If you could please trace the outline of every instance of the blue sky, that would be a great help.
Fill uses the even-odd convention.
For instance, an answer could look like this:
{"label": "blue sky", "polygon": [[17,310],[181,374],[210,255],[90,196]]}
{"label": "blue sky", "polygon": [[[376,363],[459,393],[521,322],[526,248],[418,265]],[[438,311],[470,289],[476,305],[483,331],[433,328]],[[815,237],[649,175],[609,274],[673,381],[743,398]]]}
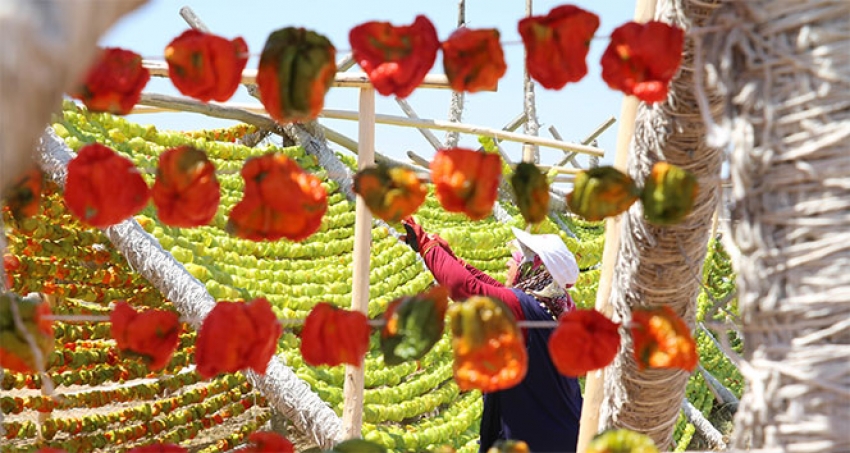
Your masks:
{"label": "blue sky", "polygon": [[[372,20],[388,21],[399,25],[408,24],[419,14],[427,16],[437,28],[440,39],[446,39],[457,25],[457,1],[408,2],[395,0],[372,0],[365,2],[330,0],[296,1],[170,0],[150,0],[146,5],[121,20],[101,41],[102,45],[126,47],[150,58],[160,59],[167,44],[188,27],[178,13],[183,4],[190,6],[213,32],[228,38],[243,36],[253,56],[260,53],[267,37],[274,30],[288,26],[302,26],[326,35],[335,45],[339,58],[349,52],[348,31],[358,24]],[[607,44],[607,37],[614,28],[632,19],[634,8],[633,1],[599,1],[581,0],[572,3],[600,15],[601,24],[588,56],[589,73],[583,80],[557,91],[536,87],[537,109],[541,136],[549,137],[548,126],[554,124],[565,140],[577,142],[609,117],[619,115],[623,95],[609,89],[600,76],[599,60]],[[466,21],[470,28],[496,28],[500,30],[508,68],[497,92],[467,94],[463,122],[499,129],[523,110],[523,54],[516,22],[525,15],[525,2],[518,0],[466,0]],[[405,161],[405,150],[413,150],[429,159],[435,151],[415,129],[378,125],[376,131],[376,150]],[[151,115],[131,115],[130,120],[166,129],[191,130],[226,126],[233,123],[188,113],[170,113]],[[447,119],[450,95],[448,90],[418,89],[407,99],[421,118]],[[358,99],[357,89],[333,88],[327,95],[325,108],[356,110]],[[607,152],[603,162],[612,162],[617,128],[616,124],[599,137],[599,145]],[[394,99],[379,96],[375,107],[378,113],[404,116]],[[340,120],[321,120],[324,124],[356,139],[357,123]],[[149,92],[179,95],[167,79],[154,78],[145,89]],[[541,163],[551,163],[563,156],[561,151],[541,147]],[[536,0],[534,4],[534,14],[545,14],[560,2]],[[521,154],[521,144],[504,144],[505,151],[518,160]],[[241,87],[232,102],[257,102]],[[460,145],[477,146],[476,136],[462,136]],[[432,73],[442,73],[442,61],[439,55]],[[445,132],[433,131],[440,140],[445,138]],[[252,58],[247,66],[256,67],[257,58]]]}

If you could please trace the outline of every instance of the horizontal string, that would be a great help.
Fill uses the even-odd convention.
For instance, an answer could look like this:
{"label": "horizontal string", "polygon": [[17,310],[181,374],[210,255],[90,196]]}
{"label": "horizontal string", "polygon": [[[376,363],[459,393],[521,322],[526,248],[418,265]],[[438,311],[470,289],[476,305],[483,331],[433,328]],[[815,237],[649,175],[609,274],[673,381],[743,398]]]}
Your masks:
{"label": "horizontal string", "polygon": [[[111,319],[107,316],[87,315],[47,315],[40,319],[70,323],[79,322],[107,322]],[[558,321],[521,320],[517,322],[517,326],[521,328],[539,329],[550,329],[555,328],[559,325]],[[304,325],[306,319],[278,319],[278,322],[284,327]],[[382,319],[374,319],[367,322],[370,327],[379,328],[383,327],[387,322]],[[180,319],[181,322],[187,322],[183,319]]]}
{"label": "horizontal string", "polygon": [[[504,41],[500,42],[502,47],[511,47],[521,45],[524,43],[520,40],[513,41]],[[606,40],[610,40],[610,35],[599,35],[591,38],[592,41]],[[335,51],[339,54],[344,54],[351,53],[352,49],[348,48],[335,48]],[[161,59],[163,55],[156,55],[154,56],[143,56],[142,59],[148,59],[152,60]],[[248,53],[249,58],[259,58],[261,55],[261,53]]]}

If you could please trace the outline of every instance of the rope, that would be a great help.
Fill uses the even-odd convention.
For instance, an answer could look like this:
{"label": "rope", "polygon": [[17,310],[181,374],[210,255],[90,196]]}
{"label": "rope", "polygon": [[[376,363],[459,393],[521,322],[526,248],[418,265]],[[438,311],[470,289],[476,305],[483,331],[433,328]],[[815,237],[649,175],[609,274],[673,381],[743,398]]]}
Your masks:
{"label": "rope", "polygon": [[[623,216],[622,236],[615,268],[610,299],[616,321],[629,323],[632,308],[668,305],[690,325],[694,326],[696,307],[695,302],[701,283],[693,275],[701,275],[710,232],[711,218],[717,206],[722,153],[703,144],[704,128],[693,92],[694,44],[690,38],[686,41],[681,70],[671,83],[667,101],[653,106],[640,104],[628,167],[631,175],[640,186],[655,163],[664,160],[687,169],[698,177],[700,188],[693,212],[682,224],[668,227],[658,227],[645,223],[641,204],[636,204]],[[649,435],[662,451],[671,448],[673,432],[690,374],[679,370],[651,369],[640,372],[633,357],[633,344],[630,336],[624,330],[622,348],[614,362],[605,373],[605,392],[600,415],[600,428],[627,428]],[[705,21],[715,6],[704,1],[660,0],[655,19],[673,23],[685,29]],[[716,96],[708,103],[713,106],[720,104]]]}
{"label": "rope", "polygon": [[731,150],[731,238],[737,248],[739,308],[746,347],[741,368],[747,382],[736,419],[733,445],[737,448],[773,448],[791,452],[850,452],[850,277],[850,182],[850,3],[842,0],[754,0],[725,4],[705,30],[706,78],[723,94],[724,114],[714,126],[718,143],[727,143]]}

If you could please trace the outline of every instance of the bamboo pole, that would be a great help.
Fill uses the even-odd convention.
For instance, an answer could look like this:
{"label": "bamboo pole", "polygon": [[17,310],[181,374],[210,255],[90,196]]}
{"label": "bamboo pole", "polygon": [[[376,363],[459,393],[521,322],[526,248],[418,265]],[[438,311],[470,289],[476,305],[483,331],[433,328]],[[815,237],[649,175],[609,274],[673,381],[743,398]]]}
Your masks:
{"label": "bamboo pole", "polygon": [[[601,369],[587,373],[580,426],[579,437],[576,451],[583,452],[599,430],[599,415],[604,393],[605,370]],[[621,225],[620,216],[606,219],[605,243],[603,251],[602,264],[595,306],[596,310],[610,317],[611,313],[610,298],[613,281],[614,268],[617,260],[621,233]],[[626,171],[630,146],[635,128],[636,115],[639,102],[634,96],[625,96],[622,103],[614,163],[614,167],[622,171]],[[654,17],[656,0],[636,0],[634,18],[636,22],[646,22]]]}
{"label": "bamboo pole", "polygon": [[[369,298],[369,283],[372,216],[362,197],[357,196],[355,204],[355,223],[352,280],[352,310],[367,313]],[[344,387],[344,402],[342,418],[342,433],[345,438],[356,438],[361,436],[364,387],[365,379],[365,363],[358,367],[346,364]],[[372,86],[360,89],[359,110],[360,111],[358,165],[359,170],[374,164],[375,124],[375,92]]]}
{"label": "bamboo pole", "polygon": [[[451,96],[450,105],[449,109],[448,120],[452,122],[461,122],[464,108],[465,92],[452,91]],[[457,28],[459,29],[466,26],[466,4],[465,0],[458,0],[458,13]],[[447,131],[444,142],[446,148],[452,148],[457,146],[459,141],[459,132],[455,131]]]}
{"label": "bamboo pole", "polygon": [[[443,146],[439,139],[427,128],[418,128],[419,131],[435,150],[443,149]],[[420,118],[410,104],[404,99],[397,97],[394,98],[407,117],[418,121]]]}
{"label": "bamboo pole", "polygon": [[[488,136],[507,141],[529,143],[556,149],[571,151],[603,157],[605,152],[597,147],[560,141],[546,138],[505,131],[504,130],[461,123],[455,123],[447,121],[428,119],[421,119],[417,120],[396,116],[380,114],[375,114],[376,123],[394,125],[406,127],[425,128],[441,130],[454,130],[475,135]],[[350,120],[359,121],[358,113],[353,111],[327,109],[322,112],[320,116],[325,118]]]}
{"label": "bamboo pole", "polygon": [[[616,122],[616,117],[611,116],[580,142],[584,144],[590,145],[607,129]],[[573,152],[568,154],[557,163],[556,166],[563,166],[570,162],[579,169],[580,167],[575,158],[577,154]],[[550,126],[549,129],[551,135],[558,140],[563,140],[563,138],[554,126]]]}
{"label": "bamboo pole", "polygon": [[[527,66],[524,65],[523,92],[524,110],[527,116],[527,120],[523,125],[525,134],[531,136],[539,136],[539,124],[536,113],[535,90],[534,82],[529,74]],[[524,142],[522,148],[522,162],[539,163],[540,159],[539,150],[532,142]],[[533,0],[525,0],[525,16],[529,17],[533,15]],[[527,57],[527,53],[524,48],[523,57]]]}

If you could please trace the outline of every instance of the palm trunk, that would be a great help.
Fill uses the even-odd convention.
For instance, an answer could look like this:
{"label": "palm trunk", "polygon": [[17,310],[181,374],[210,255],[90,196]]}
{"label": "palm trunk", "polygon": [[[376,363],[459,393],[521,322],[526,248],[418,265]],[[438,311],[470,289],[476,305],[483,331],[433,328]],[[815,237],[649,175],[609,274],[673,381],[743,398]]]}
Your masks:
{"label": "palm trunk", "polygon": [[[698,106],[693,93],[693,42],[688,38],[681,70],[671,84],[668,101],[651,107],[641,103],[628,164],[630,174],[640,186],[654,163],[664,160],[691,171],[699,180],[700,188],[693,213],[681,224],[668,227],[656,227],[644,222],[642,206],[637,202],[624,216],[621,227],[622,236],[615,268],[610,302],[617,320],[629,321],[632,308],[668,305],[693,327],[695,321],[696,303],[711,226],[711,218],[718,204],[721,152],[703,144],[704,126],[698,114]],[[600,428],[627,428],[650,435],[662,451],[670,447],[674,428],[690,374],[684,371],[651,369],[640,372],[633,357],[633,346],[627,334],[620,352],[613,363],[605,372],[604,396],[600,416]],[[705,2],[658,0],[656,18],[686,28],[704,21],[713,8]]]}
{"label": "palm trunk", "polygon": [[746,2],[728,1],[711,23],[718,31],[704,40],[710,73],[726,95],[726,110],[716,137],[726,137],[732,148],[730,170],[732,181],[732,239],[737,247],[738,297],[745,347],[743,371],[747,384],[737,413],[733,445],[738,448],[760,448],[796,452],[850,452],[850,272],[850,99],[850,3],[845,0],[819,1],[755,0]]}

